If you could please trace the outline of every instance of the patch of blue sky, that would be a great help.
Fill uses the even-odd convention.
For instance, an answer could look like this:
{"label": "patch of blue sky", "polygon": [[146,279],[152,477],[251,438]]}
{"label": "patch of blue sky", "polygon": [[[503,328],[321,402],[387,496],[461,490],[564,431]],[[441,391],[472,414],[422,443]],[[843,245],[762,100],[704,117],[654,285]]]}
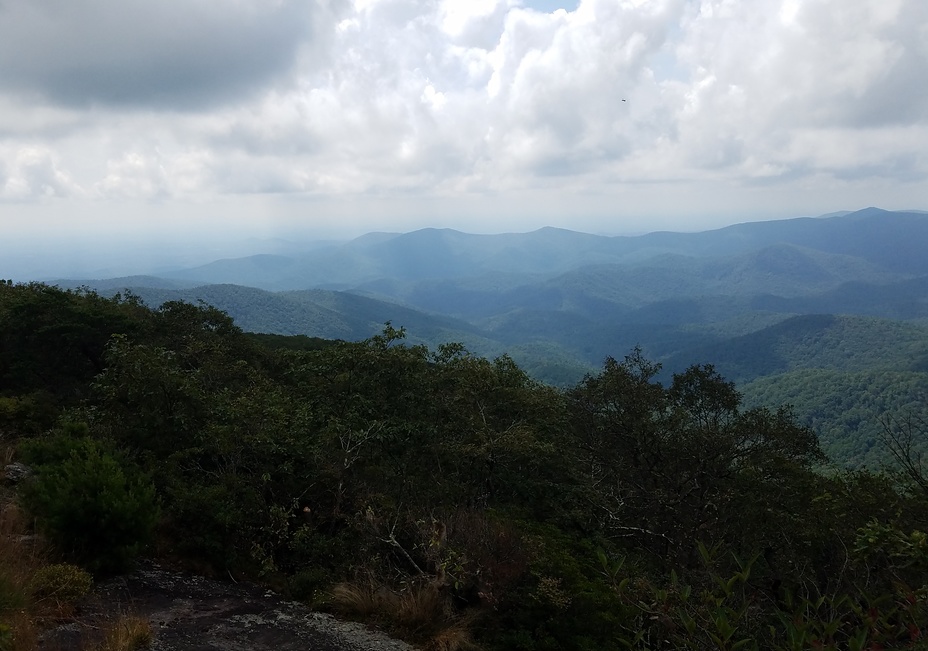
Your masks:
{"label": "patch of blue sky", "polygon": [[551,13],[559,9],[564,9],[568,11],[574,11],[579,5],[579,0],[524,0],[523,5],[540,12]]}

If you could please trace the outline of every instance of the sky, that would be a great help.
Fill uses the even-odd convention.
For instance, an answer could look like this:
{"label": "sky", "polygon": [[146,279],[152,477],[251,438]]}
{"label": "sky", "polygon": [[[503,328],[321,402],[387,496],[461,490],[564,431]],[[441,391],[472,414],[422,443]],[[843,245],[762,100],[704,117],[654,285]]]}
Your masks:
{"label": "sky", "polygon": [[185,240],[190,246],[241,236],[268,238],[294,232],[331,239],[432,226],[475,232],[527,231],[548,225],[606,234],[705,229],[736,222],[809,215],[874,206],[890,209],[928,209],[928,3],[923,0],[163,0],[0,0],[0,225],[7,255],[42,255],[25,242],[103,243],[121,237],[153,242]]}

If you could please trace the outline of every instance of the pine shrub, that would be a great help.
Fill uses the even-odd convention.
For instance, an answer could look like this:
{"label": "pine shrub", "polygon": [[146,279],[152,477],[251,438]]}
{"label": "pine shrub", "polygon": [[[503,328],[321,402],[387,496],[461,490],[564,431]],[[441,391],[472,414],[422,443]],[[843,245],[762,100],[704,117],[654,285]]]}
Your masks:
{"label": "pine shrub", "polygon": [[[52,459],[37,467],[37,476],[25,493],[25,503],[50,541],[76,561],[94,572],[110,573],[125,570],[152,536],[159,512],[155,491],[150,481],[104,444],[89,438],[83,438],[69,443],[69,455],[65,458]],[[34,448],[42,445],[34,441]]]}

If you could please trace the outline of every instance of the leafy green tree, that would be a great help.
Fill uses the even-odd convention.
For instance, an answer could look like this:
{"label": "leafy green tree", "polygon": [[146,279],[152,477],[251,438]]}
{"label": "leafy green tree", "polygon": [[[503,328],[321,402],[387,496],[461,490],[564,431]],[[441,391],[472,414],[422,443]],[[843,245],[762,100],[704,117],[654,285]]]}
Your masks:
{"label": "leafy green tree", "polygon": [[21,394],[41,390],[72,402],[85,395],[89,381],[104,368],[104,352],[110,336],[116,333],[131,333],[143,330],[148,311],[133,296],[104,298],[89,290],[65,290],[38,283],[23,285],[0,285],[0,394]]}
{"label": "leafy green tree", "polygon": [[[766,502],[784,500],[795,474],[810,473],[813,466],[824,460],[813,432],[799,426],[788,411],[740,410],[740,395],[710,367],[693,367],[675,376],[669,389],[654,381],[660,367],[645,360],[638,350],[621,363],[608,359],[601,375],[587,378],[569,393],[574,438],[585,456],[600,527],[615,539],[629,538],[661,558],[674,557],[686,567],[698,563],[697,542],[724,542],[737,549],[745,522],[736,504],[746,478],[762,489],[753,496]],[[767,530],[759,517],[760,531]]]}

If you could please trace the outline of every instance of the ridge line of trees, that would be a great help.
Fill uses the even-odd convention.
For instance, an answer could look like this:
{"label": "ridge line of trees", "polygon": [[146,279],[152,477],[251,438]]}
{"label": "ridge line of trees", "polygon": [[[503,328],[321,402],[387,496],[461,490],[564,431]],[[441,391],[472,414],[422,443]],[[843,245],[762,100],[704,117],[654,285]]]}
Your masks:
{"label": "ridge line of trees", "polygon": [[[151,310],[131,296],[103,298],[92,291],[0,284],[0,438],[37,472],[20,497],[62,555],[98,573],[121,571],[142,551],[210,572],[253,577],[315,604],[380,620],[403,636],[432,648],[541,649],[690,649],[921,648],[927,628],[928,552],[920,459],[910,455],[903,475],[830,471],[815,435],[783,407],[745,409],[734,386],[709,366],[692,366],[665,386],[656,380],[660,368],[636,350],[564,391],[534,381],[507,356],[487,361],[458,345],[406,346],[404,329],[387,324],[382,333],[362,342],[294,342],[248,336],[214,307],[173,302]],[[903,456],[907,440],[889,423],[888,434]]]}

